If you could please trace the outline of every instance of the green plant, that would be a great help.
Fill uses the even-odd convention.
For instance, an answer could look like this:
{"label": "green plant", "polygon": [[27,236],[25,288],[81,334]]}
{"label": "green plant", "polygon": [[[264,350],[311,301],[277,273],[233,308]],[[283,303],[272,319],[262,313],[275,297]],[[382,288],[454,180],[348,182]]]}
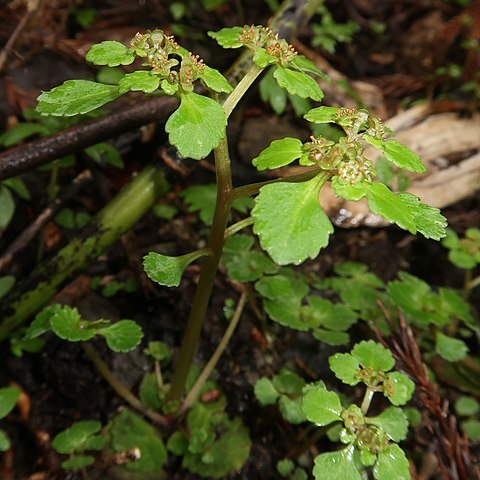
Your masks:
{"label": "green plant", "polygon": [[461,428],[467,435],[470,440],[476,441],[480,441],[480,421],[478,418],[478,414],[480,411],[480,406],[477,400],[471,397],[463,396],[456,400],[454,407],[457,415],[462,418],[460,424]]}
{"label": "green plant", "polygon": [[[0,389],[0,419],[6,417],[13,409],[17,403],[18,399],[20,395],[20,390],[16,387],[5,387]],[[0,452],[8,450],[11,446],[9,438],[4,430],[0,429]]]}
{"label": "green plant", "polygon": [[[337,439],[346,446],[338,451],[318,455],[315,459],[314,475],[316,479],[329,478],[362,479],[361,472],[366,468],[372,467],[374,478],[380,480],[394,478],[399,480],[410,478],[409,467],[405,454],[397,443],[406,438],[408,427],[407,417],[399,406],[405,405],[410,399],[414,390],[414,384],[405,374],[392,370],[396,364],[390,352],[379,344],[372,341],[364,341],[355,345],[351,353],[337,354],[330,357],[329,364],[336,377],[351,387],[363,382],[366,388],[361,405],[352,404],[345,409],[342,405],[339,397],[334,391],[328,390],[322,381],[305,387],[302,407],[308,420],[322,427],[338,424],[342,426]],[[383,395],[395,406],[389,406],[376,416],[367,416],[375,393]]]}
{"label": "green plant", "polygon": [[[234,188],[225,129],[230,115],[245,93],[264,70],[271,69],[271,74],[278,86],[303,99],[321,101],[323,93],[312,75],[324,76],[318,68],[270,30],[257,25],[222,29],[208,34],[224,48],[246,48],[252,52],[252,67],[234,88],[223,75],[177,44],[174,38],[159,30],[135,35],[130,47],[110,40],[93,46],[85,58],[97,65],[112,67],[132,64],[138,56],[148,69],[127,74],[114,86],[86,80],[69,80],[39,97],[38,109],[43,115],[70,116],[87,113],[128,92],[173,96],[179,99],[179,106],[165,123],[170,142],[182,156],[200,160],[213,150],[217,180],[215,196],[212,187],[196,186],[185,194],[185,200],[212,226],[207,247],[175,257],[153,252],[145,256],[145,270],[151,279],[164,286],[178,286],[188,264],[204,257],[201,271],[179,356],[162,409],[179,409],[226,239],[224,258],[227,268],[245,281],[257,280],[256,289],[265,299],[271,317],[284,315],[284,309],[293,316],[310,288],[306,281],[282,266],[301,263],[316,256],[328,243],[333,227],[318,201],[319,191],[328,181],[337,195],[349,200],[367,199],[371,211],[407,230],[437,240],[444,236],[446,221],[438,210],[422,203],[413,194],[392,192],[385,184],[374,181],[375,171],[371,161],[364,156],[365,142],[379,149],[388,161],[412,172],[422,173],[426,170],[419,157],[391,137],[392,132],[366,110],[318,106],[307,113],[304,119],[317,124],[335,124],[342,128],[343,134],[335,141],[318,135],[304,143],[294,137],[276,140],[252,162],[259,171],[284,167],[298,160],[304,170],[299,174]],[[245,429],[238,421],[228,419],[222,400],[211,406],[195,403],[187,414],[187,432],[178,432],[168,446],[174,453],[183,455],[185,467],[194,472],[216,478],[241,467],[248,453]],[[33,323],[30,329],[37,327],[36,335],[51,329],[62,338],[72,341],[88,340],[97,335],[104,336],[113,350],[132,349],[141,339],[138,327],[126,320],[111,325],[103,320],[86,323],[75,310],[64,307]],[[335,344],[346,342],[345,331],[357,320],[346,307],[312,296],[302,311],[311,317],[306,323],[314,324],[318,335]],[[398,455],[399,447],[386,441],[390,434],[393,440],[403,438],[399,431],[381,425],[365,429],[379,439],[382,451],[370,446],[361,449],[366,463],[375,456],[376,470],[385,470],[388,454]],[[368,395],[381,388],[388,393],[392,382],[409,391],[409,384],[400,374],[392,373],[382,363],[367,384]],[[268,254],[249,255],[253,240],[235,233],[252,224],[261,246]],[[256,195],[251,215],[227,227],[233,208],[246,213],[249,202],[244,199]],[[351,449],[359,447],[357,422],[366,414],[367,406],[350,424]],[[217,454],[226,444],[243,446],[229,462]],[[276,388],[282,404],[288,403],[289,387],[278,380]],[[235,257],[240,249],[250,258],[247,268]],[[398,410],[386,410],[388,418],[400,423]],[[386,395],[399,405],[403,397],[397,392]],[[397,468],[404,469],[404,457],[399,457]],[[127,346],[125,331],[134,333]],[[314,394],[306,394],[303,403],[307,405]],[[196,93],[197,84],[210,96]],[[381,417],[370,424],[381,424]],[[226,432],[218,439],[218,430]],[[293,325],[282,318],[281,323]],[[280,302],[280,290],[285,301]]]}

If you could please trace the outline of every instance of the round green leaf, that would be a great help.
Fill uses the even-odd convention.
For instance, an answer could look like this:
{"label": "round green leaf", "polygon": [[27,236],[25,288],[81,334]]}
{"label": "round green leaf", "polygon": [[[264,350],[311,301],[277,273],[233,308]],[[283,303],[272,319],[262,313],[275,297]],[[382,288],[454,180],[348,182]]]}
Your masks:
{"label": "round green leaf", "polygon": [[446,360],[453,362],[458,361],[466,357],[468,353],[468,348],[466,344],[462,340],[455,338],[450,337],[438,331],[435,338],[435,350],[440,356]]}
{"label": "round green leaf", "polygon": [[415,389],[415,385],[411,379],[405,374],[398,372],[394,372],[387,374],[384,384],[384,394],[390,401],[393,405],[400,406],[406,404],[411,398]]}
{"label": "round green leaf", "polygon": [[299,139],[288,137],[282,139],[273,141],[266,149],[261,152],[259,156],[253,159],[252,163],[259,170],[272,169],[281,167],[291,163],[302,155],[302,150],[303,144]]}
{"label": "round green leaf", "polygon": [[472,397],[463,396],[456,400],[455,405],[455,411],[457,415],[464,416],[469,416],[477,414],[480,410],[480,406],[477,400]]}
{"label": "round green leaf", "polygon": [[322,124],[323,123],[336,123],[338,119],[338,113],[339,107],[321,106],[311,110],[306,114],[304,116],[305,119],[310,122]]}
{"label": "round green leaf", "polygon": [[281,265],[301,263],[308,258],[316,258],[320,250],[328,244],[329,235],[333,232],[333,226],[318,202],[318,193],[321,181],[316,177],[306,182],[298,183],[281,182],[264,186],[257,197],[255,207],[252,211],[252,215],[255,219],[254,232],[259,236],[261,245],[270,255],[274,261]]}
{"label": "round green leaf", "polygon": [[6,387],[0,389],[0,419],[4,418],[7,415],[12,411],[16,404],[20,394],[20,390],[16,387]]}
{"label": "round green leaf", "polygon": [[393,479],[398,480],[410,480],[411,478],[409,470],[409,463],[403,450],[397,444],[391,444],[379,452],[377,462],[374,466],[373,471],[374,478],[377,480],[389,480]]}
{"label": "round green leaf", "polygon": [[243,27],[235,26],[237,27],[224,28],[216,32],[210,31],[208,33],[209,36],[217,41],[218,44],[225,48],[238,48],[244,45],[239,41],[239,37],[242,32]]}
{"label": "round green leaf", "polygon": [[281,414],[284,419],[288,422],[292,424],[299,424],[305,422],[306,418],[304,413],[302,409],[302,402],[301,397],[291,398],[283,394],[279,399],[278,405]]}
{"label": "round green leaf", "polygon": [[86,60],[97,65],[105,65],[111,67],[122,65],[128,65],[134,62],[135,54],[130,49],[121,43],[116,41],[105,41],[98,44],[93,44],[86,56]]}
{"label": "round green leaf", "polygon": [[389,407],[376,417],[367,418],[367,423],[375,425],[381,428],[391,440],[398,442],[406,438],[408,430],[408,421],[406,416],[402,409],[395,407]]}
{"label": "round green leaf", "polygon": [[169,135],[169,142],[176,147],[181,155],[198,160],[204,158],[210,153],[212,149],[217,147],[220,141],[225,135],[225,129],[227,122],[223,108],[219,103],[207,97],[192,92],[190,93],[181,95],[181,102],[179,107],[169,118],[165,127],[166,131]]}
{"label": "round green leaf", "polygon": [[76,308],[72,308],[65,305],[61,310],[57,311],[50,319],[50,324],[52,329],[57,336],[65,340],[73,342],[89,340],[95,336],[97,330],[84,327],[89,323],[81,320],[81,318]]}
{"label": "round green leaf", "polygon": [[119,97],[121,94],[117,86],[106,85],[87,80],[69,80],[58,86],[48,92],[43,92],[38,98],[37,111],[44,115],[61,116],[70,116],[87,113]]}
{"label": "round green leaf", "polygon": [[360,473],[356,467],[353,456],[353,446],[340,451],[321,454],[315,458],[315,465],[313,470],[314,480],[361,480],[361,476]]}
{"label": "round green leaf", "polygon": [[69,428],[55,436],[52,442],[52,446],[58,453],[69,454],[76,452],[80,452],[84,450],[84,447],[89,438],[97,433],[101,430],[101,423],[97,421],[80,421],[75,423]]}
{"label": "round green leaf", "polygon": [[395,361],[390,351],[378,343],[371,340],[367,341],[363,341],[355,345],[351,352],[352,354],[364,368],[372,368],[375,372],[383,371],[385,372],[391,370],[395,364]]}
{"label": "round green leaf", "polygon": [[144,70],[140,71],[136,71],[132,73],[126,75],[118,82],[119,89],[122,94],[131,91],[141,91],[145,93],[151,93],[156,90],[157,90],[160,84],[160,80],[158,76],[151,75],[149,71]]}
{"label": "round green leaf", "polygon": [[201,76],[201,79],[209,89],[213,90],[217,92],[229,93],[233,91],[233,87],[229,84],[227,79],[217,70],[205,65],[205,68]]}
{"label": "round green leaf", "polygon": [[168,287],[179,286],[184,271],[188,265],[197,259],[208,254],[207,250],[203,249],[191,253],[176,257],[172,257],[152,252],[145,256],[143,264],[145,271],[151,280]]}
{"label": "round green leaf", "polygon": [[327,425],[341,419],[341,414],[343,410],[338,395],[334,392],[319,387],[317,388],[308,390],[303,398],[302,404],[302,408],[308,420],[320,426]]}
{"label": "round green leaf", "polygon": [[121,320],[105,328],[101,328],[96,332],[105,338],[109,348],[116,352],[127,352],[136,348],[143,337],[143,333],[141,327],[135,322],[131,320]]}
{"label": "round green leaf", "polygon": [[305,73],[289,69],[289,68],[278,67],[274,72],[273,75],[280,87],[285,88],[291,95],[297,95],[302,98],[310,98],[316,101],[321,101],[324,95],[317,82],[311,77]]}
{"label": "round green leaf", "polygon": [[265,377],[258,380],[255,385],[254,389],[254,393],[256,398],[261,405],[270,405],[275,403],[278,397],[278,393],[275,387],[270,379]]}
{"label": "round green leaf", "polygon": [[475,419],[470,419],[472,420],[468,420],[461,422],[461,426],[462,430],[466,433],[469,439],[473,441],[480,441],[480,421],[479,421]]}
{"label": "round green leaf", "polygon": [[334,373],[336,377],[346,384],[353,386],[359,383],[360,379],[358,378],[359,366],[360,368],[359,362],[356,358],[349,354],[336,354],[329,357],[329,362],[330,368]]}

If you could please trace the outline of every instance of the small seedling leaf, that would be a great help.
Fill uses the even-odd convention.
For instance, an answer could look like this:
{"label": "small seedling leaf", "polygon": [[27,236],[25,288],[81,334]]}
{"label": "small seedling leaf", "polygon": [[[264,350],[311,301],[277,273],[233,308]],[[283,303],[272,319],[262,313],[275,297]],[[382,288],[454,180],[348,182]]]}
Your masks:
{"label": "small seedling leaf", "polygon": [[265,377],[258,380],[255,385],[254,389],[254,393],[256,398],[261,405],[268,405],[275,404],[279,395],[271,380]]}
{"label": "small seedling leaf", "polygon": [[261,152],[259,156],[253,159],[252,163],[258,170],[262,170],[278,168],[289,164],[301,157],[303,144],[299,139],[288,137],[282,139],[273,141],[266,149]]}
{"label": "small seedling leaf", "polygon": [[438,331],[435,338],[435,349],[438,354],[443,358],[448,361],[453,362],[458,361],[466,357],[468,353],[468,348],[464,341],[460,339],[450,337]]}
{"label": "small seedling leaf", "polygon": [[275,375],[273,379],[273,383],[276,389],[280,393],[290,395],[300,395],[305,385],[304,379],[295,373],[288,370],[282,370],[279,374]]}
{"label": "small seedling leaf", "polygon": [[229,93],[233,91],[233,87],[229,83],[227,79],[217,70],[206,65],[203,74],[201,75],[201,79],[205,84],[208,88],[216,92]]}
{"label": "small seedling leaf", "polygon": [[163,361],[168,362],[173,354],[171,348],[165,343],[161,341],[152,341],[148,343],[148,347],[143,351],[144,354],[150,356],[154,359],[158,361]]}
{"label": "small seedling leaf", "polygon": [[308,305],[302,308],[302,312],[305,321],[313,328],[320,327],[324,327],[330,330],[342,332],[351,327],[357,320],[357,315],[345,305],[341,304],[335,304],[328,300],[317,296],[309,296],[307,299]]}
{"label": "small seedling leaf", "polygon": [[319,387],[314,389],[309,389],[303,397],[302,408],[308,420],[320,426],[327,425],[336,421],[341,420],[342,407],[338,395],[334,392]]}
{"label": "small seedling leaf", "polygon": [[322,106],[313,109],[303,116],[307,121],[320,124],[327,123],[337,123],[338,119],[338,107]]}
{"label": "small seedling leaf", "polygon": [[141,70],[131,73],[127,74],[119,81],[118,86],[121,93],[123,94],[129,91],[140,91],[146,93],[151,93],[158,89],[160,84],[160,80],[158,76],[151,75],[149,71]]}
{"label": "small seedling leaf", "polygon": [[290,94],[298,96],[302,98],[310,98],[315,101],[321,101],[324,95],[317,82],[311,77],[305,73],[293,70],[288,68],[279,67],[274,71],[273,75],[280,87],[286,89]]}
{"label": "small seedling leaf", "polygon": [[345,332],[341,332],[326,330],[318,328],[312,331],[313,336],[318,340],[329,345],[334,346],[344,345],[350,342],[350,338],[349,334]]}
{"label": "small seedling leaf", "polygon": [[480,441],[480,421],[475,419],[472,419],[461,422],[461,428],[467,435],[470,440],[475,441]]}
{"label": "small seedling leaf", "polygon": [[13,216],[15,209],[15,202],[12,195],[10,189],[0,184],[0,231],[6,228],[10,222]]}
{"label": "small seedling leaf", "polygon": [[356,467],[353,457],[353,446],[339,451],[326,453],[319,455],[315,458],[315,465],[313,471],[313,473],[315,480],[361,480],[361,476],[360,473]]}
{"label": "small seedling leaf", "polygon": [[371,418],[367,418],[367,423],[375,425],[381,428],[391,440],[398,442],[406,438],[408,430],[408,421],[406,416],[402,409],[395,407],[387,407],[380,415]]}
{"label": "small seedling leaf", "polygon": [[296,398],[291,398],[287,396],[283,395],[279,398],[279,402],[278,404],[280,412],[283,418],[288,422],[296,425],[302,423],[306,421],[306,417],[302,409],[302,400],[300,396]]}
{"label": "small seedling leaf", "polygon": [[23,123],[18,123],[0,135],[0,145],[6,148],[13,146],[25,139],[38,134],[42,136],[47,135],[50,131],[44,126],[39,124],[33,123],[25,123],[21,122]]}
{"label": "small seedling leaf", "polygon": [[73,342],[89,340],[95,336],[96,332],[96,328],[89,328],[88,322],[82,321],[77,309],[68,306],[64,306],[50,318],[50,324],[51,328],[58,337]]}
{"label": "small seedling leaf", "polygon": [[147,373],[143,378],[139,390],[139,396],[142,403],[147,407],[155,411],[161,411],[162,405],[162,400],[160,396],[160,392],[158,383],[157,378],[155,373]]}
{"label": "small seedling leaf", "polygon": [[287,477],[292,473],[293,473],[295,466],[293,461],[289,459],[283,459],[277,462],[277,470],[279,474],[283,477]]}
{"label": "small seedling leaf", "polygon": [[130,65],[135,60],[135,54],[127,47],[121,43],[116,41],[105,41],[98,44],[92,45],[92,46],[86,55],[86,60],[97,65],[105,65],[111,67],[122,65]]}
{"label": "small seedling leaf", "polygon": [[136,448],[140,450],[141,454],[140,459],[127,465],[128,470],[144,474],[160,474],[167,459],[167,454],[165,446],[159,432],[152,426],[137,415],[132,412],[125,410],[111,422],[109,433],[112,447],[115,452],[122,452]]}
{"label": "small seedling leaf", "polygon": [[80,455],[67,460],[62,463],[62,468],[67,470],[72,469],[79,469],[84,468],[93,464],[95,460],[94,456]]}
{"label": "small seedling leaf", "polygon": [[[390,139],[381,143],[381,147],[380,148],[385,158],[399,167],[412,172],[421,173],[426,173],[426,168],[419,156],[395,139]],[[368,136],[365,136],[365,139],[368,143]]]}
{"label": "small seedling leaf", "polygon": [[409,463],[403,450],[397,444],[391,444],[379,452],[377,461],[373,468],[373,475],[376,480],[386,480],[390,479],[401,480],[410,480]]}
{"label": "small seedling leaf", "polygon": [[71,116],[86,113],[96,109],[122,95],[118,87],[94,82],[87,80],[69,80],[58,86],[48,92],[43,92],[38,98],[38,103],[36,110],[44,115],[61,116]]}
{"label": "small seedling leaf", "polygon": [[192,92],[181,95],[181,102],[179,107],[169,118],[166,124],[165,129],[169,136],[170,143],[176,147],[182,156],[192,158],[198,160],[207,156],[213,148],[217,147],[220,141],[225,135],[225,129],[227,122],[223,108],[218,102],[207,97]]}
{"label": "small seedling leaf", "polygon": [[390,351],[380,344],[370,340],[368,341],[363,341],[355,345],[351,353],[354,358],[365,368],[371,368],[376,372],[383,371],[385,372],[390,370],[395,366],[395,361]]}
{"label": "small seedling leaf", "polygon": [[106,142],[102,142],[86,148],[85,151],[94,161],[100,164],[105,163],[111,164],[115,167],[119,168],[123,168],[124,164],[121,156],[118,150],[114,146]]}
{"label": "small seedling leaf", "polygon": [[358,375],[360,365],[358,360],[350,354],[344,353],[340,353],[329,357],[329,362],[330,368],[334,373],[336,377],[346,384],[353,386],[360,382]]}
{"label": "small seedling leaf", "polygon": [[67,454],[71,454],[77,452],[81,452],[85,450],[85,445],[89,439],[91,437],[99,432],[102,427],[100,422],[96,421],[80,421],[75,423],[69,428],[58,434],[54,438],[52,442],[52,446],[58,453]]}
{"label": "small seedling leaf", "polygon": [[411,398],[415,389],[415,385],[411,379],[406,375],[399,372],[392,372],[387,375],[384,384],[384,394],[394,406],[399,406],[406,404]]}
{"label": "small seedling leaf", "polygon": [[168,287],[179,286],[184,272],[188,265],[197,259],[208,254],[206,250],[200,250],[176,257],[172,257],[159,254],[155,252],[151,252],[144,257],[144,269],[150,279],[160,284]]}
{"label": "small seedling leaf", "polygon": [[38,337],[51,330],[50,320],[54,315],[62,310],[62,306],[58,304],[53,304],[46,307],[37,314],[25,333],[25,338],[29,339],[33,339]]}
{"label": "small seedling leaf", "polygon": [[212,225],[216,200],[216,184],[207,184],[205,185],[196,185],[189,187],[183,191],[181,195],[189,206],[188,211],[192,212],[199,211],[200,220],[207,225]]}
{"label": "small seedling leaf", "polygon": [[6,387],[0,389],[0,419],[4,418],[7,415],[12,411],[16,404],[20,395],[20,390],[16,387]]}
{"label": "small seedling leaf", "polygon": [[329,236],[333,231],[333,226],[318,202],[318,193],[320,186],[317,177],[306,182],[300,183],[290,183],[284,182],[264,186],[257,197],[255,207],[252,211],[252,215],[255,219],[254,232],[259,236],[261,245],[270,255],[274,261],[281,265],[293,263],[298,265],[308,258],[316,258],[320,250],[328,244]]}
{"label": "small seedling leaf", "polygon": [[4,430],[0,429],[0,452],[2,452],[6,451],[11,447],[11,443],[9,438]]}
{"label": "small seedling leaf", "polygon": [[217,41],[218,44],[224,48],[238,48],[244,45],[239,41],[239,37],[242,32],[243,27],[235,26],[237,27],[224,28],[216,32],[210,31],[208,33],[209,36]]}
{"label": "small seedling leaf", "polygon": [[480,406],[477,400],[471,397],[462,396],[456,400],[455,405],[455,411],[457,415],[464,416],[469,416],[477,414],[480,410]]}
{"label": "small seedling leaf", "polygon": [[98,329],[96,332],[104,337],[110,349],[116,352],[127,352],[136,348],[143,337],[143,333],[141,327],[135,322],[131,320],[121,320],[105,328]]}

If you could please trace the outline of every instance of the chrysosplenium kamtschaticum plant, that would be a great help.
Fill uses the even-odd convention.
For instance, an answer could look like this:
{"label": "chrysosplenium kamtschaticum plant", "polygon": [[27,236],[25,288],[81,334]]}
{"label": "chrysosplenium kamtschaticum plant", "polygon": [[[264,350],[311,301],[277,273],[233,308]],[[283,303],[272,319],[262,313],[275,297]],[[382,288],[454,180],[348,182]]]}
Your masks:
{"label": "chrysosplenium kamtschaticum plant", "polygon": [[[213,286],[225,239],[251,224],[263,248],[278,265],[298,264],[317,257],[321,249],[326,246],[334,229],[318,200],[320,191],[328,182],[337,195],[355,202],[365,197],[372,212],[414,234],[420,231],[425,237],[437,240],[445,235],[446,221],[437,209],[426,205],[410,193],[395,193],[376,179],[375,165],[365,155],[366,146],[371,145],[381,151],[383,156],[397,167],[421,174],[426,170],[418,156],[394,139],[391,131],[367,110],[320,106],[309,111],[304,117],[309,122],[320,124],[331,123],[340,127],[342,134],[337,141],[317,134],[305,143],[296,138],[282,138],[275,141],[251,162],[259,170],[279,169],[297,161],[303,170],[293,176],[283,175],[275,180],[234,187],[226,131],[229,117],[243,96],[262,72],[269,70],[278,85],[290,94],[320,102],[324,96],[315,77],[325,77],[314,63],[298,53],[269,29],[259,26],[223,28],[208,34],[224,48],[247,48],[251,53],[251,65],[236,85],[232,85],[221,73],[205,64],[202,59],[178,45],[174,38],[159,30],[135,35],[129,47],[118,42],[108,41],[92,46],[86,57],[91,63],[112,67],[131,64],[139,58],[142,68],[124,75],[116,86],[85,80],[70,80],[39,97],[38,111],[45,115],[68,116],[87,113],[128,92],[142,92],[149,95],[175,96],[180,104],[164,125],[170,141],[182,156],[200,160],[213,152],[217,179],[216,204],[208,243],[205,248],[177,257],[167,256],[152,252],[145,257],[145,270],[152,280],[167,286],[178,286],[185,267],[204,256],[200,276],[178,359],[165,401],[175,408],[181,400]],[[392,437],[380,420],[366,420],[366,409],[343,410],[336,400],[335,420],[346,422],[345,439],[349,441],[348,454],[341,453],[342,461],[353,460],[349,450],[360,448],[362,464],[381,469],[387,455],[398,452],[395,446],[389,446],[388,440],[403,437],[396,433]],[[255,197],[251,216],[229,226],[231,207],[235,201],[248,196]],[[362,449],[363,432],[372,433],[381,445]],[[386,393],[388,374],[379,374]],[[367,390],[378,389],[381,382],[376,380],[375,385],[367,383]],[[308,406],[318,393],[306,393]],[[317,388],[321,396],[334,395]],[[311,407],[307,406],[304,413],[309,417]]]}

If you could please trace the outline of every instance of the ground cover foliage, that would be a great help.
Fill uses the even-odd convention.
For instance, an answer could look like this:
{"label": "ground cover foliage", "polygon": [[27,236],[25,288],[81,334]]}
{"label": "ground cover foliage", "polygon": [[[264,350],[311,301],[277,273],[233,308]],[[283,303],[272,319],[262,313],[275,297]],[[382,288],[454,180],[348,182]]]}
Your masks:
{"label": "ground cover foliage", "polygon": [[[0,16],[13,15],[19,22],[3,35],[1,118],[0,195],[0,336],[2,343],[0,385],[0,463],[2,479],[72,478],[240,478],[337,479],[480,478],[475,460],[480,439],[478,329],[480,243],[478,193],[441,212],[407,191],[414,175],[429,174],[419,156],[396,139],[381,118],[428,99],[435,108],[472,116],[478,107],[478,36],[471,26],[480,20],[478,2],[422,2],[412,7],[374,2],[248,2],[203,0],[142,4],[98,2],[32,2],[28,7],[13,1]],[[385,220],[383,228],[339,228],[338,215],[318,199],[327,187],[347,201],[365,201],[372,215]],[[376,100],[370,106],[346,79],[375,84]],[[375,163],[369,160],[372,148],[381,156]],[[433,33],[427,40],[422,32],[427,24]]]}

